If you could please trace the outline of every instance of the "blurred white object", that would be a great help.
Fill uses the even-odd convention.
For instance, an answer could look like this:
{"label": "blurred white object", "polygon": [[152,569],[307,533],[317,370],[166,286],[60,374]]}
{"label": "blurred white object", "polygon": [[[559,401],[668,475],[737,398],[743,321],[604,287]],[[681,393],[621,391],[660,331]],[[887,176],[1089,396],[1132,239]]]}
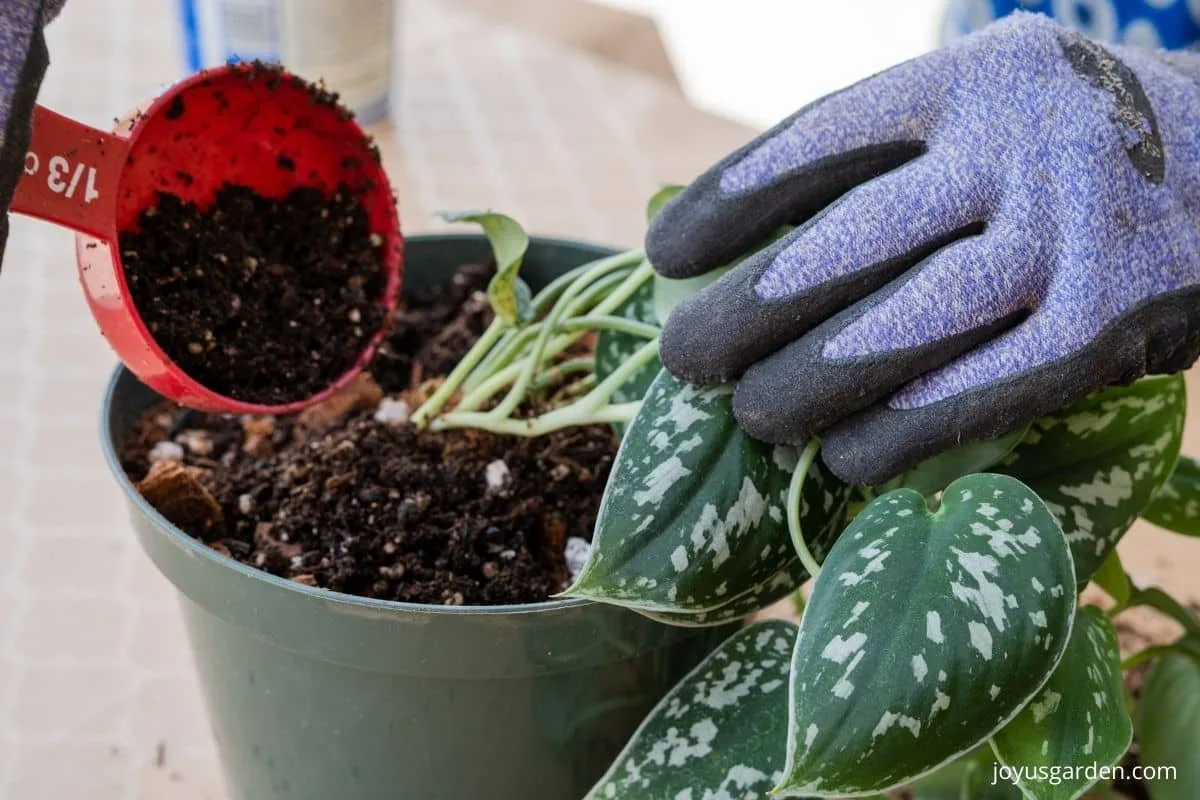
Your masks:
{"label": "blurred white object", "polygon": [[591,554],[592,544],[585,539],[578,537],[569,537],[566,543],[564,557],[572,582],[576,581],[582,573]]}
{"label": "blurred white object", "polygon": [[665,45],[689,99],[699,107],[759,128],[771,125],[805,104],[897,63],[927,52],[937,44],[948,0],[688,0],[592,0],[602,4],[644,14],[656,21]]}
{"label": "blurred white object", "polygon": [[226,63],[230,60],[280,62],[293,72],[311,81],[323,80],[329,89],[340,94],[345,105],[366,125],[386,118],[390,112],[391,75],[394,41],[392,0],[193,0],[180,0],[179,4],[186,58],[190,71]]}

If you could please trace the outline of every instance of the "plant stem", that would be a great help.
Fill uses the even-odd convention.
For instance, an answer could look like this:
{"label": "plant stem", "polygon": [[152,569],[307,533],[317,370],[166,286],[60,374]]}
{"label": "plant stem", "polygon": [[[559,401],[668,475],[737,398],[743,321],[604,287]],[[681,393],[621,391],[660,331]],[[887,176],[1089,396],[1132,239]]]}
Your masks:
{"label": "plant stem", "polygon": [[531,437],[540,436],[565,427],[618,422],[628,422],[637,412],[641,404],[640,400],[626,403],[608,405],[587,416],[581,415],[577,418],[561,417],[547,421],[548,414],[532,419],[494,418],[490,413],[472,412],[450,412],[434,420],[429,427],[433,430],[445,430],[468,427],[491,431],[498,434]]}
{"label": "plant stem", "polygon": [[508,324],[498,316],[491,323],[474,346],[455,367],[450,374],[438,388],[411,417],[412,422],[419,428],[424,428],[430,416],[438,413],[444,404],[457,390],[459,386],[476,365],[499,339]]}
{"label": "plant stem", "polygon": [[556,364],[539,374],[531,386],[531,390],[535,392],[541,391],[553,385],[568,375],[579,372],[588,372],[594,370],[595,364],[594,358],[588,357],[568,360]]}
{"label": "plant stem", "polygon": [[487,412],[459,411],[446,414],[432,424],[434,431],[462,427],[476,427],[494,432],[526,436],[533,436],[568,427],[608,422],[627,422],[640,408],[640,401],[636,402],[608,405],[609,401],[618,389],[657,355],[659,343],[657,337],[644,345],[603,381],[584,396],[568,405],[547,412],[533,419],[513,419],[499,408]]}
{"label": "plant stem", "polygon": [[804,567],[814,579],[819,575],[820,566],[812,555],[804,539],[800,519],[802,500],[802,490],[805,479],[819,449],[820,441],[814,438],[807,444],[800,457],[789,486],[787,502],[787,514],[789,531],[795,551]]}
{"label": "plant stem", "polygon": [[[547,347],[560,321],[564,318],[571,303],[578,296],[593,282],[616,270],[629,266],[630,252],[596,262],[585,272],[565,289],[544,320],[530,357],[524,362],[518,377],[506,396],[492,413],[506,417],[512,414],[524,399],[534,374],[548,356]],[[635,257],[641,258],[642,254],[634,252]]]}
{"label": "plant stem", "polygon": [[1121,670],[1125,671],[1136,667],[1145,662],[1168,655],[1175,654],[1182,655],[1195,660],[1195,654],[1188,650],[1172,644],[1148,647],[1128,657],[1121,662]]}
{"label": "plant stem", "polygon": [[[462,384],[464,394],[468,395],[492,374],[508,365],[540,331],[542,322],[515,329],[510,328],[488,354],[475,368]],[[623,268],[592,283],[577,297],[569,303],[566,309],[565,317],[572,317],[581,311],[586,309],[598,299],[606,294],[612,287],[621,283],[632,271],[625,272]]]}

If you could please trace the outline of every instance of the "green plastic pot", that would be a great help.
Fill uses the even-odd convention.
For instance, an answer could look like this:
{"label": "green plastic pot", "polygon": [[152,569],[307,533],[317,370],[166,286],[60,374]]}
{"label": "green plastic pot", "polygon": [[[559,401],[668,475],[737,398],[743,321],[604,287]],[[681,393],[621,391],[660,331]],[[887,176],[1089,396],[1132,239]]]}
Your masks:
{"label": "green plastic pot", "polygon": [[[103,401],[103,447],[111,470],[127,497],[135,530],[146,552],[177,590],[230,794],[239,800],[290,798],[298,800],[577,800],[593,785],[656,701],[732,631],[670,628],[616,607],[572,599],[521,606],[447,607],[371,600],[309,587],[263,573],[215,552],[172,525],[142,499],[120,469],[115,452],[140,414],[159,399],[130,373],[118,367]],[[406,240],[406,287],[414,288],[445,278],[458,265],[487,257],[488,243],[477,236],[417,236]],[[522,272],[535,288],[571,268],[612,251],[572,242],[534,240]]]}

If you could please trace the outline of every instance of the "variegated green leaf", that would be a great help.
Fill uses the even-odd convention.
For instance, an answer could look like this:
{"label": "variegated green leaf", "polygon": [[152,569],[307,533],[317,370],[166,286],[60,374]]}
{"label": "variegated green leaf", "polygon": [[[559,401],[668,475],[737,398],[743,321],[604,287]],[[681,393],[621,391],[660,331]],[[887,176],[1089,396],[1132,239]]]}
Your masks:
{"label": "variegated green leaf", "polygon": [[780,620],[759,622],[733,635],[678,684],[649,715],[605,775],[599,781],[584,800],[638,799],[647,800],[706,800],[763,797],[781,776],[787,733],[787,700],[789,662],[796,634],[796,625]]}
{"label": "variegated green leaf", "polygon": [[[646,339],[619,331],[606,329],[599,332],[595,349],[595,369],[598,380],[603,381],[646,343]],[[654,314],[653,294],[654,290],[652,281],[647,281],[633,295],[614,311],[614,315],[654,325],[658,324]],[[614,404],[641,400],[651,384],[662,368],[661,361],[656,357],[617,390],[611,399]]]}
{"label": "variegated green leaf", "polygon": [[1121,658],[1114,626],[1097,607],[1080,607],[1067,649],[1055,671],[1040,693],[1006,726],[994,736],[991,743],[1000,762],[1014,771],[1027,796],[1036,800],[1076,800],[1096,781],[1087,779],[1088,767],[1108,767],[1118,762],[1129,749],[1134,731],[1126,705],[1120,666]]}
{"label": "variegated green leaf", "polygon": [[1181,376],[1151,376],[1127,386],[1113,387],[1083,399],[1060,412],[1038,420],[998,470],[1018,478],[1035,490],[1057,517],[1071,545],[1078,578],[1082,584],[1090,578],[1169,476],[1179,455],[1186,406],[1185,387]]}
{"label": "variegated green leaf", "polygon": [[1024,426],[1004,436],[992,440],[964,445],[928,459],[902,475],[893,485],[889,484],[888,488],[910,488],[927,497],[943,489],[956,479],[969,474],[986,471],[1004,459],[1024,437],[1029,426]]}
{"label": "variegated green leaf", "polygon": [[1150,504],[1141,514],[1145,519],[1168,530],[1190,536],[1200,536],[1200,461],[1184,456],[1179,459],[1170,478],[1159,490]]}
{"label": "variegated green leaf", "polygon": [[787,566],[765,581],[753,587],[730,602],[715,609],[701,612],[665,612],[639,611],[645,616],[669,624],[684,627],[708,627],[726,624],[751,615],[770,606],[800,587],[810,577],[798,559],[792,559]]}
{"label": "variegated green leaf", "polygon": [[[653,612],[704,612],[723,608],[749,593],[757,593],[796,558],[787,531],[785,505],[791,474],[798,460],[795,448],[763,444],[743,434],[731,413],[731,386],[699,387],[679,381],[663,370],[653,383],[618,452],[598,514],[591,557],[579,579],[566,593]],[[801,512],[807,541],[819,559],[839,531],[850,489],[816,464],[804,484]]]}
{"label": "variegated green leaf", "polygon": [[[1142,765],[1156,769],[1154,777],[1145,781],[1154,800],[1194,800],[1200,796],[1200,704],[1200,662],[1184,655],[1171,654],[1156,662],[1147,675],[1140,698],[1137,715],[1137,727]],[[1174,769],[1173,774],[1158,769]]]}
{"label": "variegated green leaf", "polygon": [[1053,515],[1030,489],[1007,475],[979,474],[958,479],[944,491],[940,508],[931,512],[920,494],[903,488],[880,496],[863,510],[834,544],[815,583],[802,622],[792,665],[790,749],[781,796],[834,796],[884,790],[912,780],[975,748],[1011,719],[1040,688],[1055,668],[1068,640],[1077,600],[1070,550]]}
{"label": "variegated green leaf", "polygon": [[496,263],[496,271],[487,288],[488,297],[494,312],[510,324],[523,324],[529,321],[533,313],[530,288],[517,276],[529,244],[529,238],[522,226],[509,216],[493,212],[466,211],[461,212],[443,212],[440,217],[449,222],[472,222],[481,226],[491,245]]}

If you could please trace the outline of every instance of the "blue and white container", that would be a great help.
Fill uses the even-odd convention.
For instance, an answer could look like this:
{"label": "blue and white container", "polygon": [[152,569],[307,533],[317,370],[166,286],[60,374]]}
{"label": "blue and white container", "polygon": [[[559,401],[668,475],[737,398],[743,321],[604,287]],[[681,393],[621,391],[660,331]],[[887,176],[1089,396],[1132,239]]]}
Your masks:
{"label": "blue and white container", "polygon": [[193,71],[234,61],[257,60],[280,63],[289,70],[311,81],[323,80],[329,89],[336,92],[364,125],[389,117],[394,45],[393,0],[178,0],[187,68]]}

